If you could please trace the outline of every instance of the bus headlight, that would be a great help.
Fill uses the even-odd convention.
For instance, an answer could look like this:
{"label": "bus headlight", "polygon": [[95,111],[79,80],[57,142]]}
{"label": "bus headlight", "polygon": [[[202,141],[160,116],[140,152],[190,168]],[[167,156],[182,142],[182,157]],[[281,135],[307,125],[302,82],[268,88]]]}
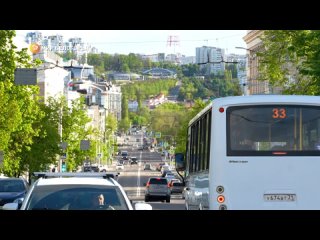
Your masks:
{"label": "bus headlight", "polygon": [[224,187],[222,186],[217,186],[216,191],[218,192],[216,193],[222,194],[224,191]]}
{"label": "bus headlight", "polygon": [[227,206],[223,204],[219,206],[219,210],[227,210]]}
{"label": "bus headlight", "polygon": [[219,195],[217,198],[218,203],[223,203],[225,201],[225,197],[223,195]]}

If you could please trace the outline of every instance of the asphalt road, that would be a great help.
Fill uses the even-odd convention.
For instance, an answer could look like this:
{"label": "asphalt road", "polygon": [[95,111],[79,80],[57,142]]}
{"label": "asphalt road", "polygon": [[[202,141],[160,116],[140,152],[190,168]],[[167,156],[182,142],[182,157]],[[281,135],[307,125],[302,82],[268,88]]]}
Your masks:
{"label": "asphalt road", "polygon": [[[128,196],[133,202],[140,201],[144,201],[144,192],[145,188],[144,185],[148,180],[149,177],[155,176],[159,176],[162,174],[160,172],[155,170],[157,164],[163,161],[160,153],[154,152],[150,152],[149,150],[139,151],[136,146],[126,146],[126,147],[119,149],[128,151],[130,157],[134,156],[138,158],[138,159],[141,164],[137,165],[125,165],[124,170],[120,170],[120,175],[117,181],[122,185]],[[170,203],[154,202],[147,202],[153,206],[153,210],[184,210],[185,203],[180,194],[172,194]],[[141,135],[130,135],[129,138],[129,144],[133,144],[136,145],[137,141],[136,139],[141,139]],[[144,162],[152,164],[152,170],[143,170]]]}

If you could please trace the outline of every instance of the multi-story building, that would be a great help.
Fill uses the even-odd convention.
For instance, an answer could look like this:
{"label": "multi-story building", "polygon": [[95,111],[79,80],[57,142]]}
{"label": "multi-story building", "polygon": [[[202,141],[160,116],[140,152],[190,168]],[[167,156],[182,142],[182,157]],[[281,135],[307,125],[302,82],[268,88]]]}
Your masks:
{"label": "multi-story building", "polygon": [[85,64],[83,65],[78,65],[71,63],[69,63],[63,67],[71,73],[71,78],[75,80],[90,80],[94,81],[94,66]]}
{"label": "multi-story building", "polygon": [[197,64],[201,64],[200,69],[206,69],[206,74],[211,74],[220,75],[224,74],[225,68],[225,62],[224,64],[225,57],[225,53],[224,49],[213,47],[204,46],[202,47],[196,48],[196,62]]}
{"label": "multi-story building", "polygon": [[41,44],[43,39],[42,34],[41,32],[37,31],[35,32],[31,32],[27,33],[27,34],[25,38],[25,42],[29,43],[27,44],[36,43]]}
{"label": "multi-story building", "polygon": [[245,92],[247,81],[246,71],[247,57],[246,55],[242,55],[231,53],[226,56],[227,62],[236,62],[237,72],[237,77],[239,81],[239,83],[242,87],[243,88],[243,92]]}
{"label": "multi-story building", "polygon": [[59,53],[65,53],[70,52],[74,53],[78,61],[79,60],[80,60],[84,54],[91,53],[98,53],[98,49],[90,45],[83,42],[82,43],[82,39],[77,37],[68,39],[68,42],[63,42],[63,37],[62,35],[58,35],[46,36],[43,37],[41,32],[28,32],[25,38],[25,41],[30,44],[31,43],[37,43],[41,45],[43,49],[44,48],[51,51]]}
{"label": "multi-story building", "polygon": [[260,37],[263,33],[263,30],[248,30],[246,35],[243,38],[247,45],[248,56],[247,71],[247,82],[248,94],[252,95],[257,94],[270,94],[271,92],[268,81],[262,81],[258,80],[259,76],[259,60],[256,54],[258,52],[262,50],[262,43]]}
{"label": "multi-story building", "polygon": [[119,122],[121,119],[121,110],[122,112],[121,103],[122,95],[120,86],[115,86],[110,84],[106,87],[106,91],[101,93],[101,103],[109,114],[113,114],[117,119]]}
{"label": "multi-story building", "polygon": [[43,99],[45,103],[49,97],[59,98],[61,96],[66,96],[67,92],[67,87],[69,80],[70,82],[71,77],[69,72],[63,69],[62,58],[56,54],[48,50],[43,49],[43,50],[33,56],[34,59],[39,59],[43,61],[43,64],[38,67],[37,70],[38,74],[38,78],[37,82],[40,89],[40,95]]}
{"label": "multi-story building", "polygon": [[180,61],[181,59],[181,63],[182,65],[185,64],[194,64],[196,61],[196,57],[194,56],[188,56],[182,55]]}
{"label": "multi-story building", "polygon": [[43,46],[48,48],[51,51],[59,53],[64,53],[64,49],[63,36],[58,34],[50,36],[49,36],[46,38],[48,43],[48,46],[45,46],[45,44],[42,44]]}
{"label": "multi-story building", "polygon": [[79,82],[71,82],[70,88],[74,91],[78,91],[84,93],[86,96],[86,102],[88,106],[96,105],[106,110],[106,114],[112,114],[119,122],[121,119],[121,99],[122,95],[121,91],[121,87],[112,85],[110,82],[103,82],[95,83],[91,81],[83,80]]}

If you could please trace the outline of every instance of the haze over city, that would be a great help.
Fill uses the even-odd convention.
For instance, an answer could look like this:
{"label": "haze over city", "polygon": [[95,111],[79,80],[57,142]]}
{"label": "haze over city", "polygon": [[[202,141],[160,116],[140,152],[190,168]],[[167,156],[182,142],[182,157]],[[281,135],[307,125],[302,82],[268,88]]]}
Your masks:
{"label": "haze over city", "polygon": [[22,39],[25,37],[28,32],[40,31],[45,36],[55,35],[57,34],[62,35],[66,42],[69,38],[80,37],[82,41],[91,45],[92,46],[97,48],[99,52],[103,52],[111,54],[125,54],[134,53],[147,54],[164,53],[168,54],[173,53],[180,53],[187,56],[195,56],[195,48],[203,46],[211,46],[225,49],[227,53],[245,54],[244,49],[237,49],[234,47],[246,47],[246,45],[242,38],[246,35],[246,30],[17,30],[17,38]]}

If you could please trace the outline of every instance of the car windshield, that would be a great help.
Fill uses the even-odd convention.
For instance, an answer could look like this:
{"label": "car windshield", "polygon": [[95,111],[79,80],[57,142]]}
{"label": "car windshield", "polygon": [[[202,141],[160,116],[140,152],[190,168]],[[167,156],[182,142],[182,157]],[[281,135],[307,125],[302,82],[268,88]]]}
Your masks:
{"label": "car windshield", "polygon": [[5,179],[0,181],[0,192],[21,192],[25,190],[25,187],[22,181],[20,180],[11,180],[13,179],[7,180]]}
{"label": "car windshield", "polygon": [[[52,185],[48,186],[36,186],[33,191],[27,204],[26,209],[29,210],[101,210],[108,209],[123,210],[127,210],[128,207],[122,194],[119,188],[114,186],[107,186],[85,185]],[[104,198],[104,207],[97,207],[94,201],[97,201],[97,196],[102,194]]]}

